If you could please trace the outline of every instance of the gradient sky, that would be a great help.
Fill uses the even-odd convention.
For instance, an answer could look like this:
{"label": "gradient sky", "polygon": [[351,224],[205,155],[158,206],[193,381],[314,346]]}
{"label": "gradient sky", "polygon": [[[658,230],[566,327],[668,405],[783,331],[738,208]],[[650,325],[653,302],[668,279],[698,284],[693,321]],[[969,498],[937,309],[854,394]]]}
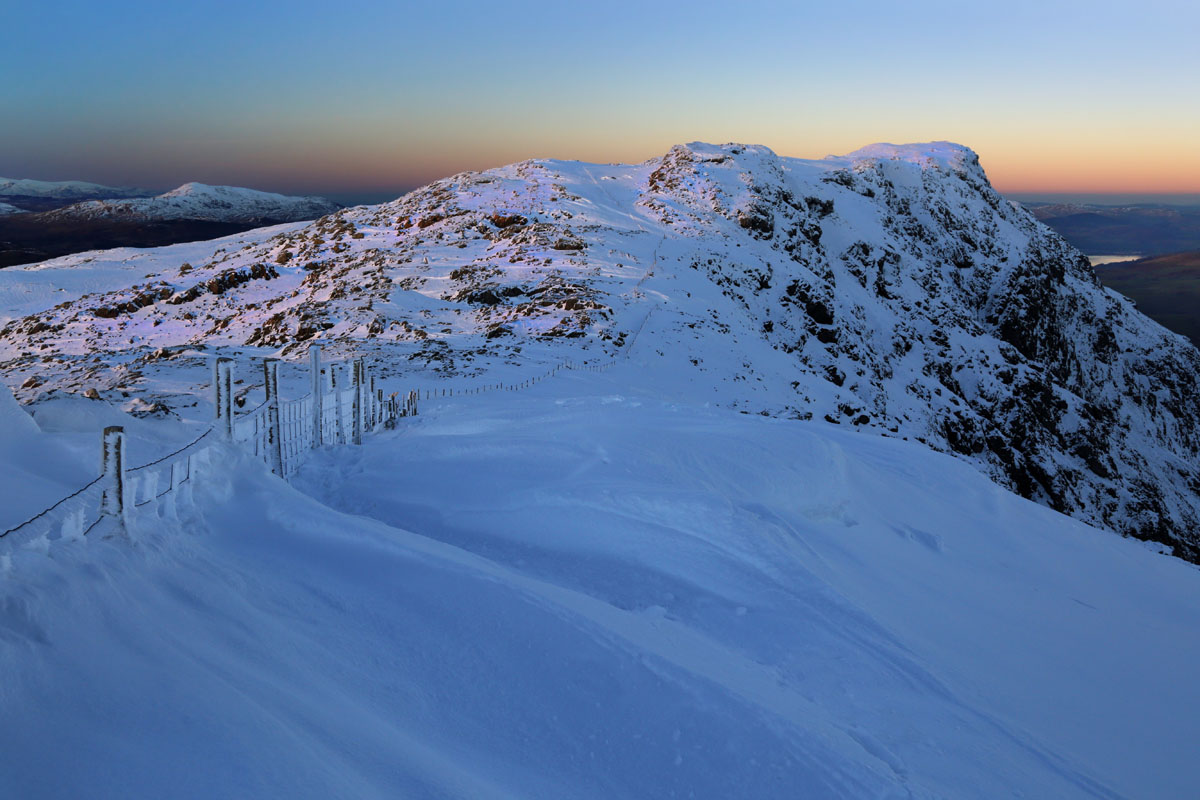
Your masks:
{"label": "gradient sky", "polygon": [[784,155],[819,157],[879,141],[903,142],[948,139],[976,148],[996,187],[1007,192],[1200,192],[1200,11],[1194,3],[1034,1],[792,2],[425,2],[165,2],[26,2],[0,1],[0,175],[168,188],[191,179],[274,190],[383,199],[443,175],[535,157],[637,162],[692,140],[763,143]]}

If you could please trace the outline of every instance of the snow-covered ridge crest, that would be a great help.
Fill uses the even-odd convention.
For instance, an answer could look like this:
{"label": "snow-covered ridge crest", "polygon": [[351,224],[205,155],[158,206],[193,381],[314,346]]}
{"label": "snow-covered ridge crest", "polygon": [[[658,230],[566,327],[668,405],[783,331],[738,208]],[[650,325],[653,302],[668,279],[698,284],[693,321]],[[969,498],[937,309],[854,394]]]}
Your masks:
{"label": "snow-covered ridge crest", "polygon": [[191,182],[154,197],[123,200],[97,200],[77,204],[47,213],[47,217],[57,219],[100,219],[195,220],[230,222],[286,222],[308,220],[337,210],[341,207],[332,201],[316,196],[299,197],[230,186],[214,186]]}
{"label": "snow-covered ridge crest", "polygon": [[[636,166],[542,160],[451,176],[381,206],[347,209],[232,252],[221,245],[205,260],[156,270],[125,289],[85,298],[57,297],[61,306],[12,321],[0,334],[0,368],[26,401],[48,388],[127,390],[162,367],[145,362],[158,347],[255,345],[294,358],[311,342],[394,355],[398,368],[469,379],[497,359],[521,361],[538,348],[551,353],[613,351],[655,310],[639,342],[662,389],[746,411],[914,438],[968,460],[1003,485],[1054,508],[1111,529],[1170,544],[1187,557],[1200,557],[1200,352],[1100,286],[1085,258],[1039,222],[995,193],[971,149],[945,143],[870,146],[846,156],[811,160],[788,158],[758,145],[691,143]],[[122,368],[96,366],[96,354],[124,359]]]}
{"label": "snow-covered ridge crest", "polygon": [[969,147],[945,141],[917,144],[903,144],[877,143],[865,146],[844,156],[829,156],[829,160],[856,163],[870,161],[895,160],[962,173],[973,172],[980,177],[984,176],[977,154]]}

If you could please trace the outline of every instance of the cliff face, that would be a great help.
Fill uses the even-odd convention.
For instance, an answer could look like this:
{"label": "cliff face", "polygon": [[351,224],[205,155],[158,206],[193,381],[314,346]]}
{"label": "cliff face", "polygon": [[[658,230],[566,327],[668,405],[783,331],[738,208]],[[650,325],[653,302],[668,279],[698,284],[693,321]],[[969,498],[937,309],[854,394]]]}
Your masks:
{"label": "cliff face", "polygon": [[818,161],[781,158],[762,146],[690,144],[638,166],[541,161],[450,177],[386,205],[346,210],[231,253],[219,248],[193,263],[164,266],[115,292],[65,299],[58,307],[11,320],[0,335],[0,363],[14,386],[37,374],[24,399],[52,387],[80,390],[162,346],[253,346],[292,356],[316,340],[332,348],[367,348],[405,370],[428,364],[442,375],[465,377],[485,371],[488,359],[528,358],[533,351],[571,358],[615,351],[644,325],[638,346],[668,391],[703,394],[722,406],[913,438],[968,459],[1002,485],[1080,519],[1171,545],[1193,561],[1200,557],[1200,475],[1197,471],[1200,353],[1100,286],[1082,254],[992,189],[973,152],[954,144],[880,146]]}
{"label": "cliff face", "polygon": [[[673,150],[656,173],[657,190],[641,200],[667,222],[704,228],[702,208],[713,211],[770,254],[739,262],[725,257],[699,259],[695,266],[764,326],[762,338],[792,356],[806,374],[826,377],[837,389],[815,412],[832,422],[879,426],[889,430],[914,432],[934,447],[972,458],[1003,485],[1053,508],[1123,532],[1171,544],[1196,559],[1197,481],[1198,354],[1193,346],[1137,313],[1126,300],[1102,288],[1085,258],[1025,212],[1004,201],[990,188],[974,154],[960,147],[873,147],[847,157],[813,181],[812,165],[778,159],[761,149],[692,147]],[[812,406],[802,381],[799,407]]]}

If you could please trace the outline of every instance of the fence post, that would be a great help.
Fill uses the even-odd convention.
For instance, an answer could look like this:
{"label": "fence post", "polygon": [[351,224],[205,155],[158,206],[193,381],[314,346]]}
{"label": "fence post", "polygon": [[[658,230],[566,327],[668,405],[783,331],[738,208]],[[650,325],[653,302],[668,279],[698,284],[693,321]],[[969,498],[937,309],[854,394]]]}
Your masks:
{"label": "fence post", "polygon": [[335,431],[336,444],[346,444],[346,433],[345,428],[343,395],[342,390],[339,385],[337,376],[339,364],[330,364],[330,370],[331,380],[334,393],[336,410]]}
{"label": "fence post", "polygon": [[267,428],[266,455],[267,464],[274,474],[282,476],[283,472],[282,447],[280,425],[280,410],[278,392],[278,371],[279,361],[275,359],[264,359],[264,380],[266,392],[266,406]]}
{"label": "fence post", "polygon": [[219,424],[223,418],[222,412],[220,372],[220,367],[221,359],[218,357],[214,357],[211,362],[214,415],[215,424],[220,428]]}
{"label": "fence post", "polygon": [[372,430],[379,422],[379,416],[380,408],[378,404],[378,397],[375,376],[369,373],[369,392],[371,400],[370,405],[371,410],[370,419],[370,425]]}
{"label": "fence post", "polygon": [[322,428],[323,412],[323,400],[324,390],[321,372],[321,345],[311,345],[309,352],[310,357],[312,409],[311,422],[312,427],[311,442],[313,448],[320,447],[323,443],[323,432]]}
{"label": "fence post", "polygon": [[352,376],[351,380],[352,392],[352,443],[359,446],[362,442],[362,398],[361,377],[362,361],[356,359],[352,364]]}
{"label": "fence post", "polygon": [[373,423],[373,405],[374,397],[372,389],[373,381],[369,369],[364,363],[361,370],[361,375],[363,398],[363,433],[366,434],[371,430]]}
{"label": "fence post", "polygon": [[106,516],[119,518],[123,523],[125,519],[125,498],[124,435],[122,426],[109,426],[104,429],[102,436],[102,471],[104,487],[101,502],[101,514]]}
{"label": "fence post", "polygon": [[217,428],[226,440],[231,440],[233,433],[233,387],[232,379],[233,361],[229,358],[218,358],[215,366],[217,390],[215,395],[218,408],[217,415]]}

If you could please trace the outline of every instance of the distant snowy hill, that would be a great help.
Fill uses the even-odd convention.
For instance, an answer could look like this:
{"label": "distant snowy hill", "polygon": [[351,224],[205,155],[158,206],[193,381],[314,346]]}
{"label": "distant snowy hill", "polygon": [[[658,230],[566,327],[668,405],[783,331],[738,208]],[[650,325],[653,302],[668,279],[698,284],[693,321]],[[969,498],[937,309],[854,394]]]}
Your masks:
{"label": "distant snowy hill", "polygon": [[19,197],[70,200],[76,201],[103,198],[121,198],[146,196],[150,193],[142,189],[127,187],[114,187],[81,181],[62,181],[56,182],[27,179],[18,179],[0,178],[0,198],[14,196]]}
{"label": "distant snowy hill", "polygon": [[1100,286],[1083,255],[991,187],[973,151],[953,144],[876,145],[842,157],[811,160],[781,158],[763,146],[690,144],[636,166],[537,160],[438,181],[389,204],[345,210],[240,249],[217,245],[202,259],[194,248],[185,265],[162,260],[121,289],[80,297],[48,267],[5,276],[16,293],[50,283],[59,305],[16,313],[0,334],[0,367],[26,402],[53,388],[162,395],[170,405],[182,379],[159,347],[252,347],[298,359],[312,341],[338,352],[369,352],[400,374],[471,380],[499,362],[614,352],[640,328],[661,360],[652,370],[666,391],[754,414],[805,420],[909,439],[954,454],[1021,495],[1099,526],[1164,543],[1194,560],[1200,549],[1200,352]]}
{"label": "distant snowy hill", "polygon": [[8,203],[0,202],[0,215],[16,213],[20,213],[24,210]]}
{"label": "distant snowy hill", "polygon": [[257,223],[272,224],[313,219],[338,210],[341,205],[320,197],[296,197],[231,186],[213,186],[192,182],[166,193],[154,197],[123,200],[96,200],[65,207],[48,213],[47,217],[56,220],[74,219],[85,220],[109,219],[114,220],[190,220],[237,223]]}

